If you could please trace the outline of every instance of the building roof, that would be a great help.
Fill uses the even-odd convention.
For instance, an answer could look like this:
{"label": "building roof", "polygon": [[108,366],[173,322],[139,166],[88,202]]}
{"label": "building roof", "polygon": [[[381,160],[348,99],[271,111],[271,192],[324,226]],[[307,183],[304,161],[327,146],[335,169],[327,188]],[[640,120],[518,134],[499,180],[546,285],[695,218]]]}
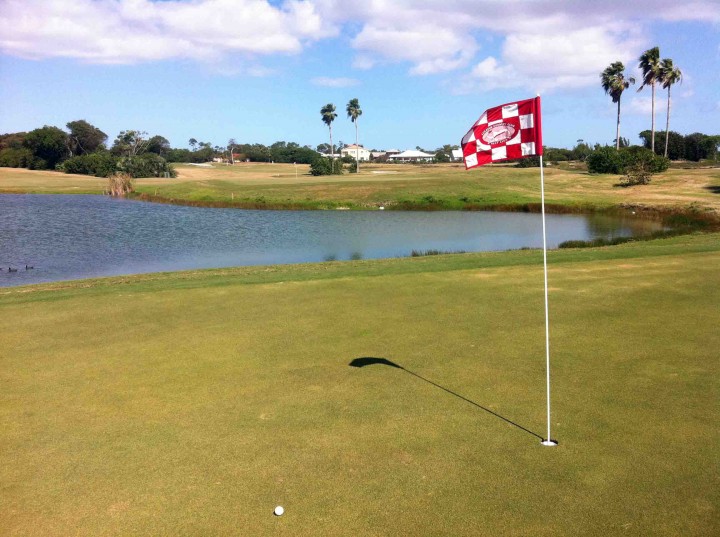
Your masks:
{"label": "building roof", "polygon": [[407,150],[403,152],[395,155],[391,155],[392,158],[432,158],[435,156],[421,151],[415,150]]}

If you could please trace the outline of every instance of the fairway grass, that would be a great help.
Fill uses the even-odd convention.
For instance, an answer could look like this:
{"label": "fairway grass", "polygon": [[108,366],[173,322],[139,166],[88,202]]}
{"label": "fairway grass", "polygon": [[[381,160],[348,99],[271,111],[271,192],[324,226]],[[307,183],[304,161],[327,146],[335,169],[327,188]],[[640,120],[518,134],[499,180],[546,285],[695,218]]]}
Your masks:
{"label": "fairway grass", "polygon": [[[488,166],[466,172],[460,164],[433,165],[387,164],[370,164],[363,166],[362,173],[315,177],[309,175],[307,165],[243,163],[233,166],[215,165],[208,167],[177,165],[178,177],[174,179],[141,179],[136,181],[136,196],[141,199],[182,204],[265,209],[433,209],[458,210],[462,209],[513,208],[540,204],[539,168],[520,169],[509,166]],[[690,207],[720,214],[720,168],[689,169],[673,168],[654,177],[649,185],[630,188],[617,187],[621,177],[616,175],[591,175],[581,170],[552,167],[545,168],[546,201],[551,212],[564,208],[577,211],[611,208],[620,206],[668,208],[686,210]],[[107,187],[105,179],[47,171],[35,171],[0,168],[0,193],[102,193]]]}
{"label": "fairway grass", "polygon": [[[550,299],[554,448],[539,445],[545,430],[545,381],[542,255],[538,250],[199,271],[68,282],[0,290],[0,506],[0,535],[717,535],[720,531],[720,421],[718,353],[720,346],[720,234],[702,234],[603,248],[549,252]],[[379,365],[349,367],[351,361],[362,356],[389,359],[405,369]],[[273,517],[274,506],[283,505],[286,515]]]}

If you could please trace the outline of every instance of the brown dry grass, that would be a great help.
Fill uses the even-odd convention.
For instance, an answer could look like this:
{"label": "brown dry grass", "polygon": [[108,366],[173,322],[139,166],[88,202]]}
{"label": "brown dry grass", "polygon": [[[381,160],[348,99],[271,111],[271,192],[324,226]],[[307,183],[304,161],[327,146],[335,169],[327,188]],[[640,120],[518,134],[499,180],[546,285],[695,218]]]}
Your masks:
{"label": "brown dry grass", "polygon": [[[215,165],[211,167],[177,165],[178,177],[174,179],[155,178],[137,180],[137,192],[162,198],[199,202],[226,202],[236,199],[263,199],[263,203],[288,202],[302,205],[328,201],[360,207],[381,205],[401,201],[417,201],[429,196],[439,199],[457,202],[462,198],[477,200],[480,205],[495,204],[519,204],[539,201],[538,170],[496,166],[467,171],[459,164],[433,165],[409,165],[377,164],[365,165],[359,174],[316,177],[309,175],[307,165],[252,163],[241,163],[234,166]],[[627,188],[617,187],[620,177],[613,175],[591,175],[581,170],[551,167],[545,170],[547,202],[556,204],[608,206],[621,204],[642,206],[687,207],[692,204],[720,213],[720,169],[671,169],[654,177],[649,185]],[[105,187],[104,179],[55,172],[0,168],[0,192],[59,193],[102,193]]]}

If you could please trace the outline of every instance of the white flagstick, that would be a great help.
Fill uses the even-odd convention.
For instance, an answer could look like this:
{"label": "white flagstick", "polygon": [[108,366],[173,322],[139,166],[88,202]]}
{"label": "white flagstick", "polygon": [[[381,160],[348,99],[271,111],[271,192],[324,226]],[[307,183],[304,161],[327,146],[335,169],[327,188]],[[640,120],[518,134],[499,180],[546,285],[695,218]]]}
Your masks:
{"label": "white flagstick", "polygon": [[546,346],[546,370],[547,392],[547,435],[546,439],[542,441],[542,445],[549,446],[554,446],[558,444],[551,439],[550,426],[551,428],[550,417],[550,357],[549,334],[549,319],[548,296],[547,259],[546,232],[544,184],[544,173],[543,158],[540,154],[541,198],[543,241],[544,280],[545,308],[545,324]]}

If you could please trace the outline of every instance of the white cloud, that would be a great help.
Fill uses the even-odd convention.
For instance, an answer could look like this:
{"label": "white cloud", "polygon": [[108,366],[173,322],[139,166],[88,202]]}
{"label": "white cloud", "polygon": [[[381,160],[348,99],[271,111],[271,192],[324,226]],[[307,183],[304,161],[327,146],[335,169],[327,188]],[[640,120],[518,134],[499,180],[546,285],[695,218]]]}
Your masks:
{"label": "white cloud", "polygon": [[[645,115],[649,116],[652,111],[652,99],[650,96],[644,97],[638,96],[634,96],[624,108],[627,113],[634,114]],[[658,110],[658,100],[656,95],[656,115]]]}
{"label": "white cloud", "polygon": [[[647,28],[655,20],[673,21],[688,20],[712,23],[720,21],[720,3],[715,0],[691,0],[683,4],[673,0],[607,0],[601,3],[548,0],[515,0],[511,3],[491,0],[425,0],[421,2],[410,0],[354,2],[343,0],[315,0],[321,14],[339,25],[350,22],[360,28],[351,43],[357,54],[352,67],[368,69],[383,63],[407,63],[411,75],[426,75],[470,69],[456,84],[462,93],[504,87],[521,87],[542,92],[563,88],[587,87],[598,83],[598,73],[613,61],[624,61],[630,75],[637,58],[644,48],[652,46]],[[478,58],[479,41],[483,36],[502,43],[500,50]]]}
{"label": "white cloud", "polygon": [[571,89],[598,84],[598,74],[612,61],[624,61],[628,67],[637,50],[642,49],[642,39],[632,30],[618,31],[618,24],[612,29],[601,27],[592,27],[556,33],[548,32],[537,33],[527,32],[508,34],[502,49],[502,61],[490,56],[476,65],[465,80],[464,91],[472,91],[477,89],[488,90],[499,88],[524,87],[540,93],[555,89]]}
{"label": "white cloud", "polygon": [[[720,3],[716,0],[608,0],[604,2],[544,0],[517,0],[502,2],[495,0],[366,0],[70,0],[0,0],[0,53],[35,59],[63,57],[96,63],[130,63],[186,58],[217,65],[229,57],[256,62],[258,57],[277,54],[298,54],[314,42],[344,34],[333,46],[350,45],[355,53],[351,67],[367,70],[382,64],[399,64],[414,76],[464,72],[458,84],[463,92],[503,87],[521,87],[542,92],[560,88],[572,88],[597,84],[599,72],[612,61],[622,60],[630,71],[642,50],[652,45],[647,28],[654,21],[695,21],[720,24]],[[488,47],[501,46],[481,54],[480,40]]]}
{"label": "white cloud", "polygon": [[316,77],[310,81],[315,85],[325,87],[342,88],[355,86],[361,83],[358,79],[339,77],[338,78],[322,77]]}
{"label": "white cloud", "polygon": [[373,57],[392,62],[408,61],[415,65],[409,70],[411,74],[424,75],[453,70],[467,65],[477,50],[477,45],[465,32],[428,22],[421,22],[416,25],[400,27],[396,25],[389,26],[385,23],[373,23],[366,25],[353,40],[352,45],[355,49],[362,51],[355,65],[374,65]]}
{"label": "white cloud", "polygon": [[0,18],[0,50],[5,53],[31,59],[70,57],[94,63],[132,63],[182,58],[213,62],[228,54],[260,55],[298,53],[303,49],[304,43],[333,35],[334,31],[325,27],[312,2],[292,0],[277,8],[264,0],[197,0],[193,2],[136,0],[75,0],[68,2],[36,0],[29,10],[28,2],[21,0],[5,0]]}

